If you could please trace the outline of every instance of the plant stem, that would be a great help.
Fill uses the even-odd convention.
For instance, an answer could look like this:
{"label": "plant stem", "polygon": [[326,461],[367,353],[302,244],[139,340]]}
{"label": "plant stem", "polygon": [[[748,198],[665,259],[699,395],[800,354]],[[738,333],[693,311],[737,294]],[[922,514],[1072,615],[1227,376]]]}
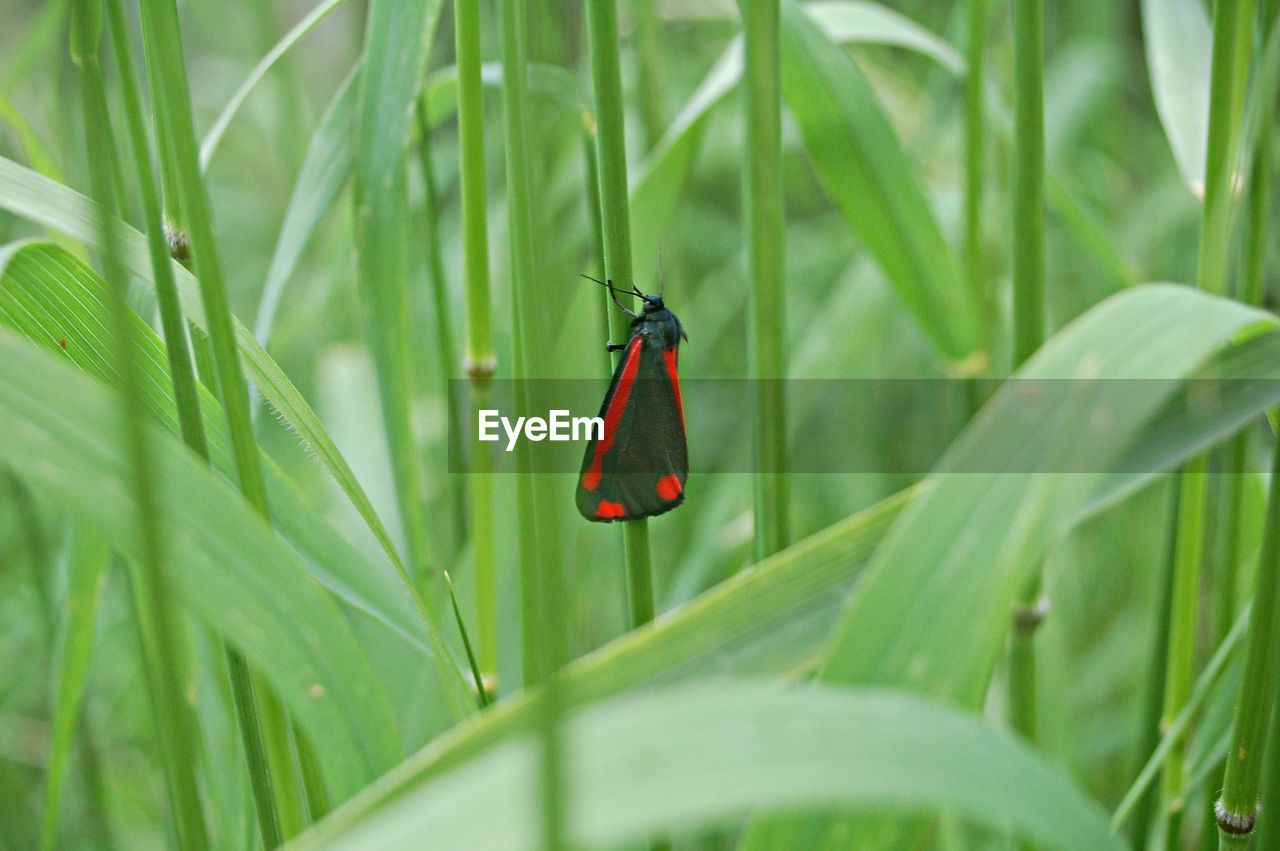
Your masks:
{"label": "plant stem", "polygon": [[1044,0],[1012,0],[1014,35],[1014,65],[1015,111],[1011,172],[1012,190],[1012,245],[1014,365],[1019,367],[1039,348],[1044,338],[1045,259],[1044,234],[1044,113],[1043,105],[1044,23]]}
{"label": "plant stem", "polygon": [[748,370],[755,406],[753,424],[756,473],[754,477],[754,556],[759,562],[788,544],[788,483],[786,471],[785,242],[781,157],[780,4],[774,0],[740,2],[745,44],[744,78],[746,153],[743,164],[743,219],[748,252],[750,333]]}
{"label": "plant stem", "polygon": [[[1180,489],[1180,478],[1174,475],[1171,479],[1170,498],[1167,513],[1168,542],[1158,573],[1158,589],[1155,609],[1157,621],[1149,666],[1148,681],[1142,717],[1141,736],[1136,752],[1142,758],[1154,751],[1160,742],[1162,731],[1161,717],[1165,684],[1165,650],[1168,645],[1170,625],[1174,554],[1176,549],[1176,523]],[[1130,832],[1130,843],[1136,848],[1145,848],[1148,834],[1158,800],[1155,792],[1145,791],[1135,806]]]}
{"label": "plant stem", "polygon": [[[1224,293],[1226,285],[1232,201],[1231,180],[1238,146],[1256,0],[1219,0],[1214,5],[1208,136],[1196,282],[1199,288],[1214,295]],[[1194,663],[1198,580],[1202,570],[1208,461],[1205,455],[1189,463],[1183,471],[1179,510],[1164,714],[1166,721],[1177,715],[1185,701]],[[1179,843],[1186,790],[1185,764],[1186,742],[1183,738],[1172,747],[1163,778],[1164,802],[1167,817],[1166,846],[1173,850]]]}
{"label": "plant stem", "polygon": [[[1251,829],[1260,811],[1259,793],[1264,790],[1262,765],[1280,758],[1280,748],[1276,744],[1275,706],[1280,697],[1277,685],[1277,611],[1280,601],[1280,447],[1273,447],[1273,464],[1262,544],[1254,580],[1253,613],[1248,648],[1220,797],[1214,809],[1221,848],[1247,848],[1254,834]],[[1259,136],[1253,153],[1244,262],[1241,269],[1240,296],[1247,304],[1260,304],[1265,284],[1270,166],[1270,135],[1275,106],[1269,99],[1261,107]],[[1243,509],[1249,430],[1241,430],[1232,444],[1231,501],[1227,519],[1229,534],[1223,576],[1232,586],[1222,589],[1233,597],[1235,576],[1244,560],[1243,541],[1246,521]],[[1262,8],[1262,32],[1265,40],[1273,33],[1279,3],[1269,0]],[[1268,783],[1274,786],[1279,776],[1273,768]]]}
{"label": "plant stem", "polygon": [[[513,302],[518,387],[535,374],[542,359],[537,337],[531,333],[537,300],[535,258],[533,247],[533,219],[527,66],[527,10],[524,0],[503,0],[499,3],[504,76],[503,105]],[[537,617],[546,679],[540,700],[541,788],[542,846],[548,850],[566,847],[566,810],[560,718],[561,696],[558,672],[569,660],[563,611],[564,592],[558,560],[547,557],[554,523],[532,517],[535,544],[533,564],[538,593]],[[529,481],[533,502],[519,508],[532,513],[534,506],[550,505],[550,495],[544,492],[544,478],[525,469],[520,477]]]}
{"label": "plant stem", "polygon": [[630,7],[632,22],[633,54],[640,111],[640,115],[646,150],[652,150],[661,138],[666,128],[662,66],[660,22],[658,12],[658,0],[632,0]]}
{"label": "plant stem", "polygon": [[[1014,366],[1022,365],[1040,346],[1044,337],[1045,260],[1044,255],[1044,113],[1043,109],[1044,19],[1044,0],[1012,0],[1015,103],[1014,135],[1012,149],[1012,245]],[[1037,678],[1034,638],[1048,606],[1041,596],[1041,578],[1039,569],[1018,598],[1008,664],[1010,726],[1032,742],[1037,736]]]}
{"label": "plant stem", "polygon": [[[1202,455],[1187,464],[1180,476],[1170,608],[1170,622],[1161,726],[1167,730],[1186,702],[1191,686],[1195,649],[1198,583],[1205,533],[1204,521],[1206,497],[1207,456]],[[1178,742],[1171,749],[1163,770],[1163,804],[1168,821],[1168,848],[1176,847],[1185,801],[1185,742]]]}
{"label": "plant stem", "polygon": [[[458,117],[460,186],[464,260],[464,281],[467,313],[466,318],[464,368],[471,381],[472,415],[488,404],[490,381],[497,366],[492,343],[488,250],[483,101],[480,48],[480,14],[478,0],[454,0],[457,69],[458,73]],[[476,586],[479,656],[484,674],[496,674],[496,600],[494,574],[492,507],[489,446],[476,440],[472,443],[471,474],[468,484],[471,508],[471,528]]]}
{"label": "plant stem", "polygon": [[157,486],[147,435],[147,415],[130,334],[131,315],[126,302],[128,279],[121,257],[110,159],[105,141],[110,135],[105,94],[97,55],[102,31],[101,4],[96,0],[79,0],[74,10],[72,32],[73,58],[81,68],[84,125],[93,195],[100,205],[98,226],[102,234],[104,270],[118,365],[121,406],[120,430],[128,448],[141,555],[130,569],[136,621],[143,650],[150,700],[165,769],[177,837],[183,848],[205,849],[208,841],[195,775],[194,722],[182,693],[173,610],[164,575],[165,545],[157,518],[160,513]]}
{"label": "plant stem", "polygon": [[[240,364],[206,191],[199,169],[189,90],[176,8],[172,0],[143,0],[140,13],[153,103],[156,107],[158,143],[176,187],[175,194],[187,219],[189,241],[206,314],[220,397],[227,423],[238,482],[246,501],[268,521],[269,514],[256,443],[250,419],[247,388]],[[280,766],[290,751],[286,738],[268,736],[264,728],[263,740],[270,768],[247,753],[260,824],[267,825],[271,819],[261,812],[274,804],[285,836],[295,814],[281,810],[283,790],[278,788]],[[254,689],[247,667],[238,671],[233,667],[233,682],[247,711],[258,717],[248,725],[261,724],[276,701],[268,698],[256,713]],[[282,718],[271,718],[270,729],[288,729]],[[264,842],[271,842],[264,830]]]}
{"label": "plant stem", "polygon": [[[430,125],[427,116],[427,100],[425,94],[419,100],[417,115],[419,135],[418,155],[424,185],[426,217],[426,246],[429,282],[435,316],[435,335],[442,390],[446,394],[449,429],[463,428],[460,401],[451,390],[450,384],[458,359],[448,305],[447,286],[439,228],[439,204],[434,167],[431,155]],[[466,535],[466,494],[461,486],[453,483],[450,487],[454,546],[460,546]],[[460,441],[450,440],[448,444],[448,465],[451,470],[462,471],[465,462]],[[478,639],[483,647],[486,624],[479,622]],[[496,638],[492,638],[494,658],[490,661],[496,665]],[[456,477],[448,477],[452,484]],[[496,623],[489,628],[496,630]]]}
{"label": "plant stem", "polygon": [[[151,169],[150,146],[145,129],[145,119],[131,57],[132,53],[121,0],[108,0],[107,9],[111,36],[123,97],[150,256],[181,433],[185,443],[208,464],[209,454],[197,396],[195,375],[187,344],[186,326],[178,299],[168,246],[164,233],[162,209]],[[268,848],[281,842],[280,828],[273,798],[255,695],[247,663],[237,651],[223,644],[232,683],[233,702],[247,761],[261,767],[250,771],[260,829]]]}
{"label": "plant stem", "polygon": [[966,115],[965,128],[965,252],[966,274],[974,303],[983,306],[984,324],[982,336],[983,346],[988,346],[991,331],[989,313],[991,303],[983,269],[982,230],[982,203],[984,192],[984,169],[986,142],[986,125],[984,104],[987,0],[968,0],[967,39],[965,98]]}
{"label": "plant stem", "polygon": [[[597,147],[606,278],[627,287],[634,283],[631,250],[625,138],[618,44],[616,0],[590,0],[587,4],[588,39],[592,70],[597,126]],[[647,520],[624,522],[623,528],[632,628],[651,621],[654,612],[652,570],[649,555]],[[611,313],[614,340],[626,340],[628,319],[618,311]]]}
{"label": "plant stem", "polygon": [[1246,661],[1237,700],[1231,743],[1227,753],[1222,795],[1215,807],[1222,849],[1248,847],[1254,826],[1267,732],[1275,702],[1277,673],[1280,668],[1280,636],[1277,632],[1277,611],[1280,607],[1280,451],[1274,451],[1270,489],[1264,529],[1264,538],[1255,581],[1255,590]]}

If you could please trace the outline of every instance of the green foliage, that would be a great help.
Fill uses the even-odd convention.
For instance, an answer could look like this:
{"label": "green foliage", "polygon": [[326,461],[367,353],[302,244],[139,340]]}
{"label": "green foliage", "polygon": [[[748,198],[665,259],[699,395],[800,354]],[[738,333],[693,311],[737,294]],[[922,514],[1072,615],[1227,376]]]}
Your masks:
{"label": "green foliage", "polygon": [[[1280,332],[1271,311],[1272,129],[1280,50],[1274,3],[1201,2],[1044,4],[1044,60],[1013,49],[1025,3],[825,0],[733,4],[550,0],[465,3],[319,0],[301,6],[148,0],[103,7],[94,2],[17,3],[0,32],[0,659],[0,847],[170,846],[198,817],[219,849],[275,844],[255,799],[232,688],[237,658],[283,711],[264,711],[285,837],[297,847],[624,847],[662,839],[677,848],[1094,848],[1215,842],[1211,812],[1234,736],[1225,804],[1243,818],[1254,795],[1280,801],[1280,773],[1262,760],[1276,676],[1264,633],[1274,632],[1273,435],[1263,416],[1280,403]],[[684,506],[625,533],[575,516],[570,474],[490,475],[457,421],[510,377],[602,380],[604,310],[626,329],[582,271],[656,291],[660,249],[668,302],[690,334],[679,355],[694,461]],[[736,447],[749,456],[752,409],[712,409],[693,381],[770,374],[802,379],[950,381],[927,405],[867,405],[840,426],[843,474],[707,472]],[[771,457],[802,456],[808,431],[843,402],[791,388],[766,403]],[[1052,603],[1035,639],[1035,679],[1008,663],[1012,616],[1036,576]],[[1210,471],[1184,499],[1182,553],[1172,558],[1171,472],[1193,459]],[[179,757],[148,697],[148,684],[196,722]],[[189,227],[195,271],[167,256],[157,188],[169,220]],[[1035,742],[1018,737],[1008,680],[1037,693]],[[1144,810],[1162,773],[1176,778],[1185,816]],[[145,600],[163,601],[170,675],[149,682],[160,634]],[[178,763],[195,782],[175,810],[162,777]],[[1043,99],[1043,139],[1013,109]],[[97,60],[102,35],[127,64]],[[1180,604],[1161,593],[1176,562]],[[1029,302],[1010,297],[1036,268]],[[1162,689],[1177,693],[1156,730]],[[118,197],[114,216],[90,199]]]}

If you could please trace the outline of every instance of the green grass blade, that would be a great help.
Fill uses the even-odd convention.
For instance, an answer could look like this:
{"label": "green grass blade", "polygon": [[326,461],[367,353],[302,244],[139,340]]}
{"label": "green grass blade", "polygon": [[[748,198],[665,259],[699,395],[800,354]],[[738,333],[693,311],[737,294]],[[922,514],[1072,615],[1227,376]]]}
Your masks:
{"label": "green grass blade", "polygon": [[228,126],[250,94],[271,68],[295,45],[325,18],[342,4],[345,0],[325,0],[316,6],[283,37],[271,49],[254,67],[226,104],[206,133],[200,144],[199,158],[201,170],[206,171]]}
{"label": "green grass blade", "polygon": [[748,0],[741,5],[744,34],[745,84],[744,89],[746,154],[743,161],[743,231],[748,250],[749,305],[748,376],[753,380],[753,445],[756,468],[753,484],[755,556],[758,561],[787,546],[790,528],[787,465],[787,432],[785,317],[785,217],[782,172],[779,7],[775,1]]}
{"label": "green grass blade", "polygon": [[[296,556],[229,486],[159,426],[146,425],[153,454],[158,490],[153,518],[165,539],[176,543],[167,554],[164,575],[178,597],[240,651],[265,676],[312,738],[328,743],[321,754],[329,784],[338,800],[348,797],[401,758],[396,726],[386,697],[341,612]],[[123,448],[104,439],[98,424],[109,420],[114,407],[109,390],[5,329],[0,330],[0,356],[9,367],[0,376],[0,429],[8,438],[0,444],[0,458],[41,492],[127,557],[137,557],[136,504],[126,489],[128,462]]]}
{"label": "green grass blade", "polygon": [[357,83],[355,158],[356,236],[360,290],[365,308],[365,335],[376,365],[383,422],[390,454],[398,508],[408,548],[411,576],[426,577],[430,558],[420,500],[420,469],[409,413],[414,388],[409,342],[411,331],[405,252],[406,212],[403,178],[413,107],[426,56],[426,45],[421,37],[439,1],[417,0],[405,3],[375,1],[369,6],[362,72]]}
{"label": "green grass blade", "polygon": [[63,794],[75,741],[87,681],[97,619],[107,572],[108,552],[102,544],[81,531],[75,533],[69,554],[68,600],[54,655],[56,662],[52,703],[54,708],[47,762],[41,829],[41,848],[46,851],[55,848]]}
{"label": "green grass blade", "polygon": [[[35,242],[8,246],[0,276],[0,322],[107,384],[116,383],[119,373],[111,352],[102,282],[91,270],[56,246]],[[425,653],[435,654],[428,627],[414,602],[415,594],[387,564],[370,561],[337,533],[301,499],[296,486],[264,455],[263,461],[268,497],[275,508],[274,521],[280,533],[302,554],[312,575],[344,602],[378,620]],[[135,318],[131,324],[131,336],[142,378],[144,400],[152,415],[177,435],[180,431],[163,344],[146,324]],[[208,436],[210,462],[230,481],[233,469],[225,422],[216,399],[201,385],[198,394],[203,430]],[[437,662],[443,677],[452,669],[447,657]]]}
{"label": "green grass blade", "polygon": [[[569,823],[575,846],[614,847],[641,840],[650,832],[731,824],[749,810],[837,805],[897,809],[946,806],[978,824],[999,829],[1008,826],[1042,846],[1061,849],[1125,847],[1108,828],[1105,813],[1043,759],[984,722],[915,697],[883,691],[823,687],[781,691],[774,683],[724,682],[667,688],[618,698],[577,712],[566,726],[571,756],[565,767],[582,800]],[[527,742],[517,739],[430,782],[408,787],[384,810],[364,820],[342,820],[302,839],[298,847],[379,848],[409,844],[426,830],[445,847],[522,848],[537,826],[525,796],[536,770]]]}
{"label": "green grass blade", "polygon": [[[249,330],[233,318],[233,325],[248,374],[264,397],[312,451],[356,509],[393,564],[402,564],[389,535],[351,469],[305,399],[276,363],[257,342]],[[96,232],[92,224],[95,207],[90,200],[72,190],[0,157],[0,206],[16,214],[56,229],[91,245],[97,245]],[[124,225],[121,230],[126,268],[139,280],[152,284],[153,276],[145,236]],[[198,329],[205,330],[208,326],[194,276],[176,260],[172,265],[184,314]]]}
{"label": "green grass blade", "polygon": [[[1011,625],[1006,618],[972,618],[971,611],[1008,611],[1042,561],[1048,545],[1066,531],[1107,480],[1107,476],[1054,473],[948,475],[948,471],[971,469],[978,458],[1008,458],[1022,470],[1103,469],[1118,459],[1173,388],[1173,382],[1109,382],[1106,378],[1184,378],[1191,374],[1242,330],[1274,320],[1264,313],[1178,286],[1147,286],[1129,290],[1102,303],[1051,338],[1017,375],[1023,378],[1066,378],[1085,374],[1098,378],[1029,416],[1012,413],[1025,407],[1017,386],[1007,386],[979,413],[930,477],[928,490],[906,512],[879,550],[857,594],[834,633],[823,677],[841,682],[894,684],[977,709]],[[1097,410],[1110,411],[1105,436],[1087,424]],[[966,538],[964,528],[987,528],[984,536]],[[778,842],[776,833],[756,833]]]}
{"label": "green grass blade", "polygon": [[800,4],[787,0],[782,9],[782,81],[786,102],[797,122],[820,181],[849,224],[872,252],[902,299],[943,354],[957,361],[969,355],[977,344],[978,318],[975,304],[909,162],[872,89],[852,59],[804,14]]}
{"label": "green grass blade", "polygon": [[1209,115],[1209,85],[1212,41],[1209,19],[1201,0],[1142,0],[1141,19],[1148,72],[1157,110],[1179,171],[1187,185],[1198,198],[1204,195],[1205,156]]}

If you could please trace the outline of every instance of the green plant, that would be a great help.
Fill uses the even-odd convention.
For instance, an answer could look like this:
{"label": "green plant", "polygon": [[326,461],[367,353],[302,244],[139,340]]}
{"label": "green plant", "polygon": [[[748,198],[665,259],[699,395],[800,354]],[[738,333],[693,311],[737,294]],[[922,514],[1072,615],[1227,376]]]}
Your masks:
{"label": "green plant", "polygon": [[[462,847],[903,848],[1237,846],[1252,814],[1259,848],[1274,844],[1280,783],[1276,754],[1274,413],[1280,402],[1280,330],[1270,278],[1274,101],[1280,82],[1276,3],[1144,2],[1134,14],[1117,3],[778,1],[717,17],[678,3],[534,0],[315,2],[286,23],[265,6],[108,0],[16,4],[0,45],[0,637],[0,847],[380,847],[424,842]],[[531,413],[598,402],[606,339],[621,340],[628,322],[581,273],[654,288],[662,258],[666,297],[689,333],[679,353],[692,466],[683,508],[623,529],[582,522],[570,508],[580,448],[473,441],[478,408]],[[723,403],[717,394],[750,378],[774,393]],[[1042,594],[1054,604],[1031,638],[1023,623]]]}

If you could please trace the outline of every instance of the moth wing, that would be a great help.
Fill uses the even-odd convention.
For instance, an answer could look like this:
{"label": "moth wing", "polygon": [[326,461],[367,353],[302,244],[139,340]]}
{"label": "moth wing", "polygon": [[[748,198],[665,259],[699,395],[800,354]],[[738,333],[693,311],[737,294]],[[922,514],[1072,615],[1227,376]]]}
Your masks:
{"label": "moth wing", "polygon": [[603,439],[588,443],[579,477],[576,502],[581,514],[589,520],[601,522],[636,519],[663,513],[681,504],[688,473],[686,434],[676,364],[677,348],[665,349],[638,336],[631,340],[615,373],[599,414],[605,425]]}

